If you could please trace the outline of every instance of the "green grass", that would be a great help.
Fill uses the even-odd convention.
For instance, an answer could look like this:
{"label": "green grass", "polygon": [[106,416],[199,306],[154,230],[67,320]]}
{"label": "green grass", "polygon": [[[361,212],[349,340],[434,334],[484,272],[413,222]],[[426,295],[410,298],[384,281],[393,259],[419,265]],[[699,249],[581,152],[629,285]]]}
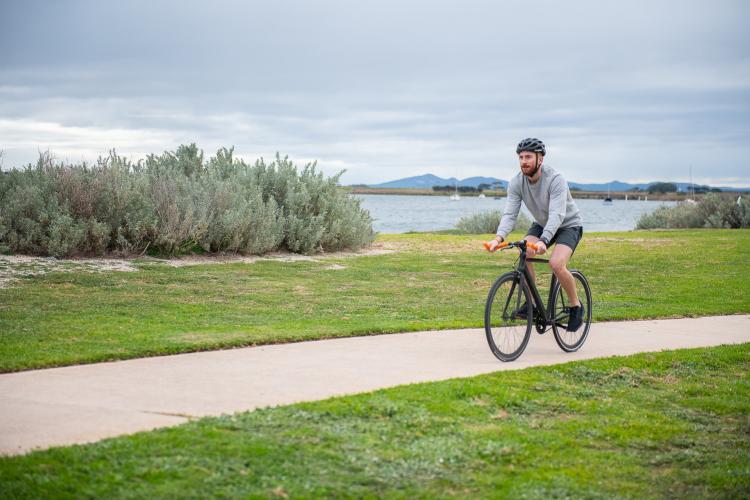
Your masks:
{"label": "green grass", "polygon": [[[481,242],[488,237],[439,234],[381,235],[378,244],[398,248],[396,253],[295,262],[261,261],[250,264],[214,264],[178,268],[141,260],[138,272],[59,272],[23,278],[18,284],[0,290],[0,372],[238,346],[390,332],[482,326],[485,296],[494,278],[512,267],[517,253],[488,254],[481,249]],[[586,234],[570,266],[584,270],[593,288],[594,321],[726,314],[750,312],[750,230],[692,230]]]}
{"label": "green grass", "polygon": [[405,386],[359,395],[195,421],[183,426],[103,441],[95,444],[54,449],[0,460],[0,498],[83,498],[334,497],[661,498],[747,498],[750,494],[750,344],[646,354],[503,372],[444,382]]}

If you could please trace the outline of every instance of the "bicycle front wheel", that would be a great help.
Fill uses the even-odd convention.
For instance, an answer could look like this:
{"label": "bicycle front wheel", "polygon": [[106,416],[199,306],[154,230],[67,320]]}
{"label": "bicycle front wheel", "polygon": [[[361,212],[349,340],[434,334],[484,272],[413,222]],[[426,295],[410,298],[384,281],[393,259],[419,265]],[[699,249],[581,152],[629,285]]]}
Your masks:
{"label": "bicycle front wheel", "polygon": [[592,313],[592,301],[590,287],[586,278],[580,271],[570,270],[574,278],[577,296],[580,302],[584,307],[583,323],[577,331],[571,332],[567,330],[570,311],[570,301],[558,281],[553,292],[553,302],[552,306],[553,316],[552,325],[555,339],[561,349],[566,352],[573,352],[578,350],[584,343],[588,335],[591,323]]}
{"label": "bicycle front wheel", "polygon": [[523,285],[519,274],[515,272],[510,272],[497,279],[491,288],[487,300],[485,310],[485,332],[491,350],[496,357],[502,361],[512,361],[519,357],[526,347],[531,333],[533,317],[532,308],[532,303],[527,287]]}

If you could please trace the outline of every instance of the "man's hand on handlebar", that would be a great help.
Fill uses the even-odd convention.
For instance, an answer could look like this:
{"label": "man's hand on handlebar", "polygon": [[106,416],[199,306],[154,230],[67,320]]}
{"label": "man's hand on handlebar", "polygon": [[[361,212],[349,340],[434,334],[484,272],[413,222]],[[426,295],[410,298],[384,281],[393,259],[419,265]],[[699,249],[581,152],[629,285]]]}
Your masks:
{"label": "man's hand on handlebar", "polygon": [[527,242],[527,257],[533,257],[537,255],[543,255],[548,250],[546,245],[543,240],[539,240],[535,242]]}
{"label": "man's hand on handlebar", "polygon": [[503,242],[503,238],[497,235],[494,239],[488,242],[487,249],[488,251],[493,252],[497,249],[498,245]]}

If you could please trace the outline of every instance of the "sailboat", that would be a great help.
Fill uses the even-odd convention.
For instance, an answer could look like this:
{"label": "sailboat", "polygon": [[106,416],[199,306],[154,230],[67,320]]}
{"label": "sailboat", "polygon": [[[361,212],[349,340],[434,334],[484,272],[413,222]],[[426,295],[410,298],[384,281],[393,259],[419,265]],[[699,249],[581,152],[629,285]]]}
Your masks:
{"label": "sailboat", "polygon": [[689,169],[690,173],[690,197],[685,200],[688,204],[695,204],[697,203],[694,198],[695,196],[694,186],[693,182],[692,173],[692,164]]}
{"label": "sailboat", "polygon": [[613,201],[610,195],[610,185],[608,182],[608,188],[607,197],[603,200],[603,204],[608,205],[612,205],[613,203]]}
{"label": "sailboat", "polygon": [[451,195],[450,198],[451,201],[457,201],[461,199],[460,195],[458,193],[457,184],[457,180],[455,183],[455,190],[454,194]]}

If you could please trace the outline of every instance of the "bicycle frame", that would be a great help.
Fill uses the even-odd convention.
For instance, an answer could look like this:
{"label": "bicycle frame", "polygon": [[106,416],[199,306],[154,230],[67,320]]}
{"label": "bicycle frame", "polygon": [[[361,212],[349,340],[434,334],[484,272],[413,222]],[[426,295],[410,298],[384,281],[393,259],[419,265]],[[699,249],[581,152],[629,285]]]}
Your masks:
{"label": "bicycle frame", "polygon": [[519,257],[519,263],[515,271],[522,275],[534,302],[540,314],[534,317],[537,331],[541,333],[547,330],[557,318],[552,317],[553,312],[552,308],[553,294],[558,281],[556,275],[552,272],[552,279],[550,285],[546,306],[539,292],[535,282],[527,266],[527,262],[549,264],[549,260],[533,257],[528,259],[524,248]]}
{"label": "bicycle frame", "polygon": [[551,310],[552,304],[552,297],[551,293],[557,280],[556,276],[552,273],[552,283],[551,281],[549,296],[547,301],[546,308],[535,282],[527,266],[527,262],[545,263],[548,264],[548,259],[530,258],[526,258],[524,253],[522,252],[517,270],[523,275],[527,286],[532,296],[533,301],[545,320],[549,319],[546,311]]}

